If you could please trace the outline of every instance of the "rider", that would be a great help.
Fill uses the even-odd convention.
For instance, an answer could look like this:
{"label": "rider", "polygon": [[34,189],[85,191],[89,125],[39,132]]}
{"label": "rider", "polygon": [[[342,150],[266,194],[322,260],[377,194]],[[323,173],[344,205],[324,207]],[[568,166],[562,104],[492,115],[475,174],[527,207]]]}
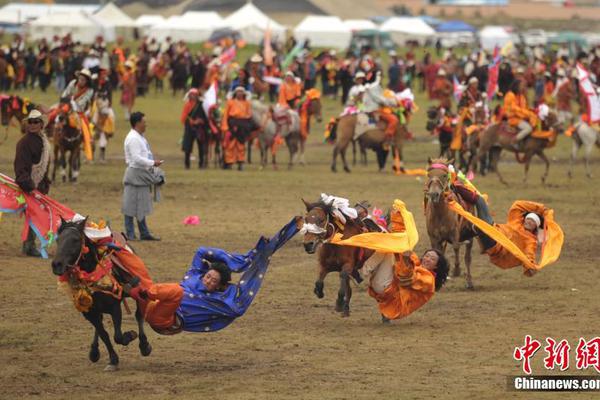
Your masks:
{"label": "rider", "polygon": [[513,83],[510,89],[504,98],[504,112],[508,120],[509,126],[516,127],[520,130],[512,141],[518,149],[518,142],[530,135],[536,123],[537,118],[534,112],[528,108],[527,99],[525,95],[526,91],[525,82],[517,79]]}
{"label": "rider", "polygon": [[280,87],[279,92],[278,104],[284,107],[289,107],[290,109],[294,109],[299,99],[301,98],[302,92],[301,84],[297,82],[293,72],[291,71],[287,71],[283,82]]}
{"label": "rider", "polygon": [[62,97],[70,100],[71,106],[74,111],[83,113],[87,112],[91,105],[94,93],[92,86],[92,75],[88,69],[83,69],[76,73],[76,78],[71,81],[63,92]]}
{"label": "rider", "polygon": [[440,68],[438,71],[436,78],[434,82],[432,91],[435,99],[439,100],[439,106],[449,113],[451,112],[452,102],[451,104],[451,99],[453,92],[453,87],[451,83],[447,78],[446,73],[444,69]]}
{"label": "rider", "polygon": [[363,99],[363,110],[367,113],[377,113],[380,118],[387,124],[385,131],[386,142],[390,142],[395,135],[397,126],[399,122],[398,118],[394,113],[390,111],[389,107],[395,107],[399,104],[394,96],[387,97],[384,93],[380,84],[381,74],[378,74],[374,82],[365,85],[365,91]]}
{"label": "rider", "polygon": [[238,166],[238,170],[242,170],[242,167],[245,160],[245,143],[253,130],[254,126],[252,118],[252,109],[248,94],[242,86],[239,86],[234,89],[232,98],[227,101],[221,123],[222,131],[225,135],[224,146],[224,159],[225,169],[231,169],[232,165],[237,162]]}
{"label": "rider", "polygon": [[354,77],[354,84],[351,88],[348,95],[348,101],[346,106],[358,106],[358,104],[361,100],[362,93],[364,93],[364,87],[366,76],[363,71],[358,71]]}

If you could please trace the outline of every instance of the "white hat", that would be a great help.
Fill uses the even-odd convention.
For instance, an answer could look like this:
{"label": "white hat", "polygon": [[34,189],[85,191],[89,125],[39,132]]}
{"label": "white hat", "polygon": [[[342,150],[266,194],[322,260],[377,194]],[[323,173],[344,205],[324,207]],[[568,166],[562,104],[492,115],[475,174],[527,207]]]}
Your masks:
{"label": "white hat", "polygon": [[124,66],[132,69],[134,68],[134,65],[133,61],[129,60],[127,60],[124,64]]}
{"label": "white hat", "polygon": [[363,78],[362,79],[366,78],[366,76],[364,72],[363,71],[359,71],[355,74],[354,79],[355,80],[359,79]]}
{"label": "white hat", "polygon": [[528,213],[525,217],[525,219],[529,219],[533,220],[538,228],[541,226],[541,220],[539,216],[535,213],[531,212],[532,213]]}
{"label": "white hat", "polygon": [[440,76],[446,76],[446,72],[445,70],[440,68],[438,71],[437,75]]}
{"label": "white hat", "polygon": [[394,50],[390,50],[389,52],[389,56],[392,57],[393,57],[397,56],[397,52]]}
{"label": "white hat", "polygon": [[27,117],[26,116],[25,120],[38,119],[42,121],[43,125],[45,125],[45,117],[39,110],[35,109],[31,110]]}
{"label": "white hat", "polygon": [[257,63],[259,63],[263,61],[263,58],[257,53],[256,53],[250,58],[250,62]]}
{"label": "white hat", "polygon": [[76,73],[76,76],[79,76],[82,75],[89,79],[87,80],[92,80],[92,75],[89,69],[86,68],[82,69]]}
{"label": "white hat", "polygon": [[469,85],[474,84],[478,84],[479,82],[478,78],[473,76],[474,77],[471,77],[468,81],[468,83]]}
{"label": "white hat", "polygon": [[239,85],[240,86],[236,86],[233,91],[235,93],[239,91],[244,92],[246,92],[245,88],[243,86]]}
{"label": "white hat", "polygon": [[557,71],[557,76],[561,77],[565,77],[566,76],[565,71],[564,69],[560,68]]}
{"label": "white hat", "polygon": [[295,77],[294,73],[292,71],[288,71],[285,73],[285,77]]}

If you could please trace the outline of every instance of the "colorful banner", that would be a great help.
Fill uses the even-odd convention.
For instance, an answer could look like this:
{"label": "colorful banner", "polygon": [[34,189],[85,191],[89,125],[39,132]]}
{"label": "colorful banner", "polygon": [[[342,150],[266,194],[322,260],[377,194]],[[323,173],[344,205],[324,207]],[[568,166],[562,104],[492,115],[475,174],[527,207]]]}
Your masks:
{"label": "colorful banner", "polygon": [[492,100],[497,90],[498,86],[498,82],[499,68],[502,57],[499,53],[499,48],[497,45],[494,49],[493,58],[491,64],[489,64],[488,69],[487,95],[488,101]]}
{"label": "colorful banner", "polygon": [[578,74],[579,86],[581,91],[586,97],[588,104],[588,111],[591,123],[594,123],[600,121],[600,99],[596,90],[594,86],[589,77],[589,72],[578,62],[576,66]]}

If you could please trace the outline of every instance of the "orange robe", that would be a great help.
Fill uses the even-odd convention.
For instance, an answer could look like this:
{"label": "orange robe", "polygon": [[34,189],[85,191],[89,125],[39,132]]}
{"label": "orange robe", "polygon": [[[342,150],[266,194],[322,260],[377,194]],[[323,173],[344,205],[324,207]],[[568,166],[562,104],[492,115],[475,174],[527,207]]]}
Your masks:
{"label": "orange robe", "polygon": [[184,294],[184,289],[177,283],[167,283],[163,284],[156,284],[146,291],[148,298],[148,302],[143,310],[145,320],[151,327],[159,329],[166,329],[174,325],[176,312],[180,304]]}
{"label": "orange robe", "polygon": [[512,126],[517,126],[521,120],[526,120],[535,126],[536,115],[528,108],[526,96],[522,95],[516,95],[514,92],[510,91],[505,96],[503,106],[503,110],[508,119],[509,124]]}
{"label": "orange robe", "polygon": [[283,82],[280,87],[279,91],[278,104],[283,106],[288,107],[290,102],[300,98],[301,96],[301,89],[300,84],[295,82],[291,83]]}
{"label": "orange robe", "polygon": [[250,101],[246,100],[229,99],[226,104],[223,117],[221,123],[221,127],[224,132],[229,130],[228,120],[229,118],[246,119],[252,118],[252,112],[251,105]]}
{"label": "orange robe", "polygon": [[417,310],[431,299],[435,292],[435,277],[433,273],[421,266],[418,256],[412,252],[411,259],[412,263],[407,265],[402,257],[396,255],[396,261],[394,267],[394,273],[392,284],[385,289],[383,293],[379,294],[374,291],[369,287],[369,295],[377,300],[379,309],[382,315],[389,319],[397,319],[405,317]]}

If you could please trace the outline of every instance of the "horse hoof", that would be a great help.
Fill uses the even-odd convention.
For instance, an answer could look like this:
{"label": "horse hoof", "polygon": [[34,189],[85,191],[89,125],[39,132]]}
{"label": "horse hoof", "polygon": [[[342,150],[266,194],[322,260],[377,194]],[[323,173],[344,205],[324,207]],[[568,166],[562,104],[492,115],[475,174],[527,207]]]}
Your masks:
{"label": "horse hoof", "polygon": [[100,355],[99,348],[97,347],[92,347],[90,350],[89,355],[89,359],[92,363],[96,363],[100,359]]}
{"label": "horse hoof", "polygon": [[344,310],[346,311],[343,311],[341,316],[343,317],[341,318],[346,318],[350,317],[350,312],[348,310]]}
{"label": "horse hoof", "polygon": [[337,303],[336,302],[335,310],[336,312],[343,313],[343,306],[341,304]]}
{"label": "horse hoof", "polygon": [[466,289],[469,290],[474,290],[474,286],[472,282],[467,282],[466,285]]}
{"label": "horse hoof", "polygon": [[588,179],[592,179],[593,177],[593,175],[591,174],[586,174],[586,175]]}
{"label": "horse hoof", "polygon": [[126,346],[137,338],[138,336],[137,332],[133,331],[128,331],[123,334],[123,340],[122,345],[125,346]]}
{"label": "horse hoof", "polygon": [[113,372],[118,371],[119,367],[117,366],[119,365],[109,364],[104,368],[104,372]]}
{"label": "horse hoof", "polygon": [[459,270],[454,270],[452,274],[453,277],[459,277],[461,275],[461,271]]}
{"label": "horse hoof", "polygon": [[348,167],[344,167],[344,171],[347,173],[351,173],[351,171]]}
{"label": "horse hoof", "polygon": [[147,345],[142,345],[140,342],[140,354],[145,357],[149,356],[152,352],[152,346],[148,343],[145,344]]}
{"label": "horse hoof", "polygon": [[332,172],[337,173],[337,168],[332,166],[331,169]]}

